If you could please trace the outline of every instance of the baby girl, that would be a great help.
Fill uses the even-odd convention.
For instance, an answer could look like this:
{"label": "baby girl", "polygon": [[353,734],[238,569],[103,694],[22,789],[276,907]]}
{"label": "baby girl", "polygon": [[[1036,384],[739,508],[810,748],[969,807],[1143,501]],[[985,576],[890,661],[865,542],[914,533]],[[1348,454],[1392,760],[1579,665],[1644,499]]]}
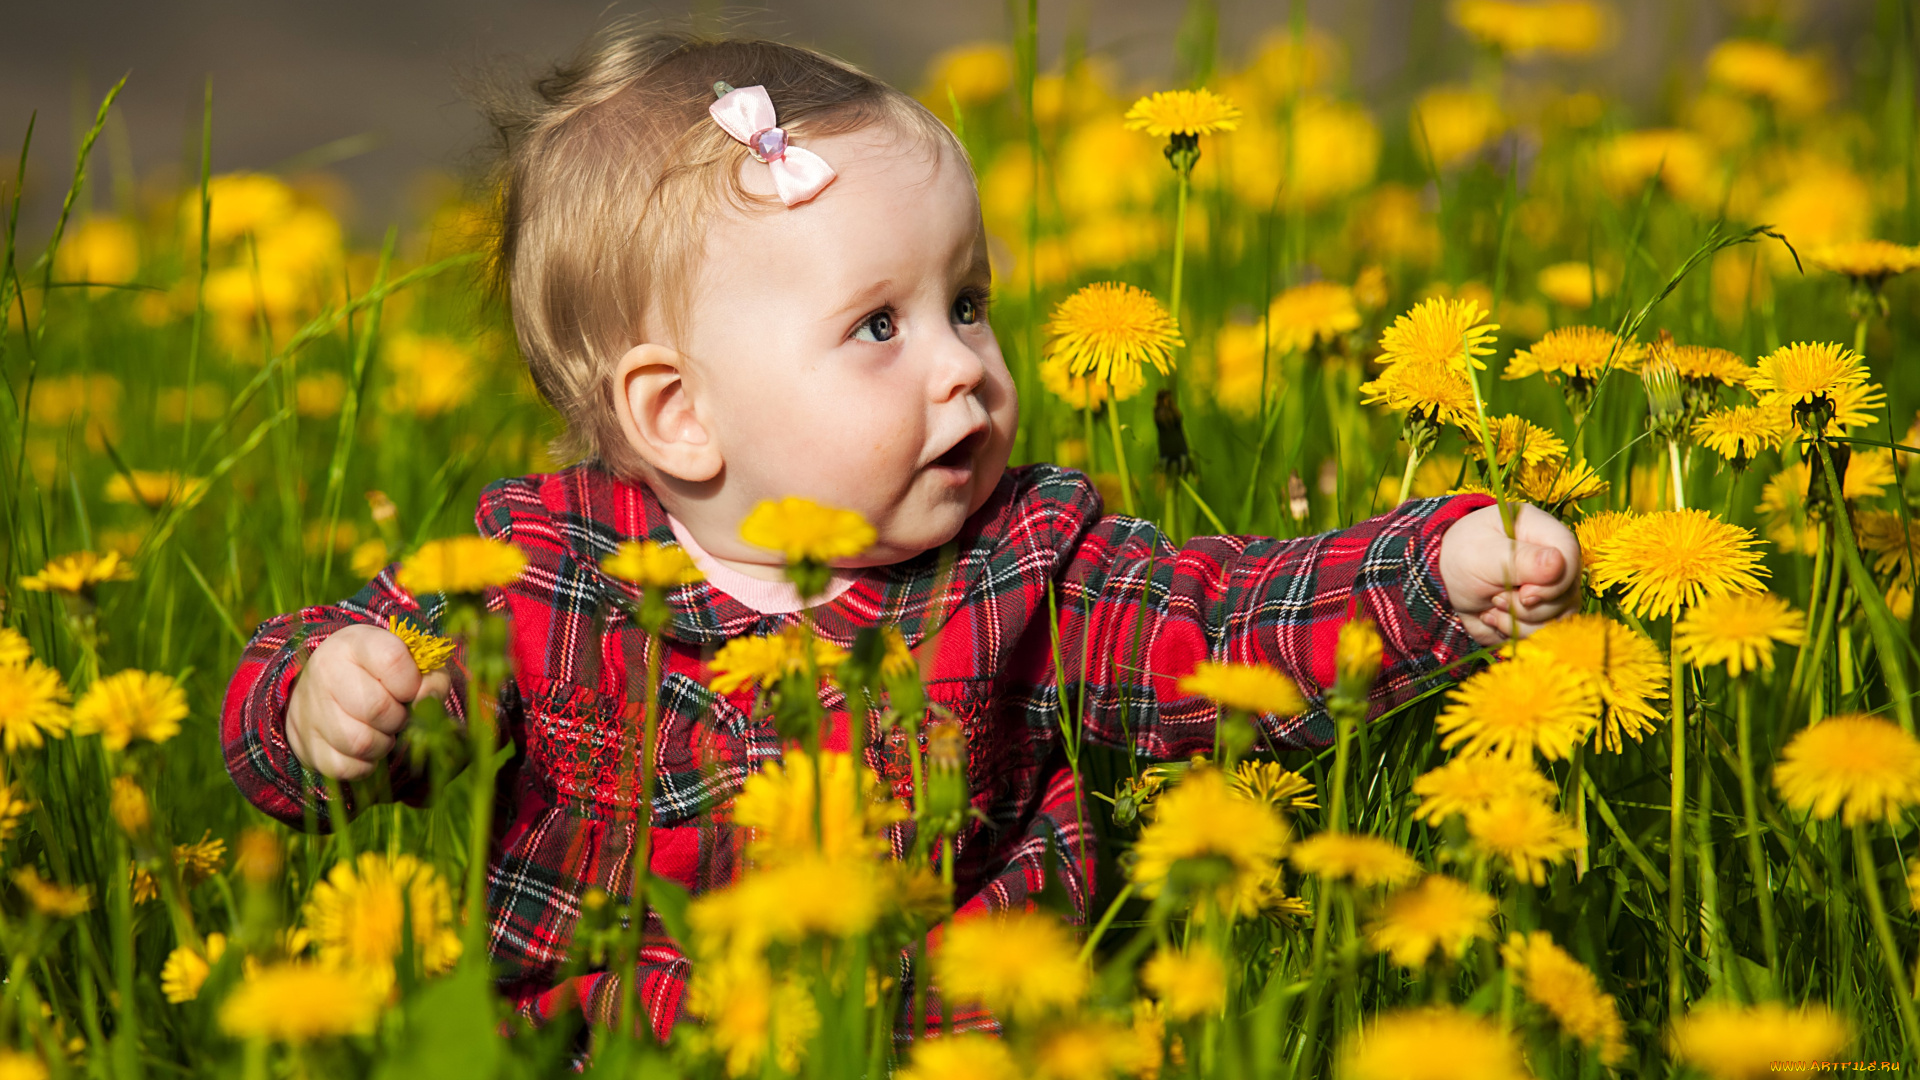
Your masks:
{"label": "baby girl", "polygon": [[[1160,761],[1211,750],[1216,710],[1175,685],[1202,660],[1273,664],[1294,677],[1313,705],[1302,717],[1261,717],[1262,741],[1276,749],[1326,745],[1333,733],[1321,703],[1339,625],[1357,615],[1377,622],[1386,648],[1373,699],[1382,710],[1424,691],[1461,656],[1557,617],[1576,605],[1579,551],[1570,533],[1542,511],[1522,508],[1510,539],[1485,495],[1418,500],[1344,530],[1307,538],[1201,537],[1177,547],[1146,521],[1107,513],[1087,476],[1044,464],[1007,468],[1019,405],[990,321],[988,247],[968,155],[947,128],[907,95],[820,54],[783,44],[652,34],[613,37],[538,83],[538,98],[497,114],[504,145],[498,265],[533,382],[564,419],[574,467],[490,484],[477,509],[481,533],[520,546],[530,562],[516,583],[487,597],[511,621],[513,677],[500,694],[500,725],[518,750],[501,775],[488,879],[489,941],[503,990],[537,1021],[578,1006],[596,1021],[611,1017],[628,978],[662,1039],[683,1014],[689,962],[655,920],[636,969],[560,977],[587,890],[626,895],[638,817],[620,769],[650,645],[616,600],[637,595],[599,565],[625,540],[681,544],[706,578],[673,591],[664,637],[650,871],[702,892],[734,878],[739,848],[723,808],[748,775],[784,752],[772,729],[752,712],[752,689],[716,694],[706,662],[729,639],[778,631],[807,612],[819,635],[845,647],[863,626],[894,625],[919,657],[930,700],[963,725],[975,816],[954,845],[957,918],[1024,904],[1051,884],[1085,909],[1077,788],[1059,747],[1062,704],[1075,706],[1087,737]],[[441,672],[423,678],[384,621],[393,614],[436,616],[398,586],[391,566],[350,600],[273,618],[256,633],[230,686],[222,719],[226,761],[241,790],[261,809],[289,823],[328,819],[325,777],[364,778],[394,751],[414,700],[433,694],[464,716],[458,688]],[[871,551],[836,568],[825,595],[801,598],[783,579],[779,555],[742,542],[738,525],[760,501],[793,495],[860,512],[879,534]],[[902,800],[914,798],[902,729],[868,736],[866,761]],[[849,745],[845,698],[823,683],[829,747]],[[912,843],[910,822],[895,830],[896,855]]]}

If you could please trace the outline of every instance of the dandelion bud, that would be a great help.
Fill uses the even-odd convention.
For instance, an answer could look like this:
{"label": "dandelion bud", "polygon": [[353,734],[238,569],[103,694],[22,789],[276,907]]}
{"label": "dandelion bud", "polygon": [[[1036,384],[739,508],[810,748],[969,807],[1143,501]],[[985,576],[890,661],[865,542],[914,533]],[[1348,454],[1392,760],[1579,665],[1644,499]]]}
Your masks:
{"label": "dandelion bud", "polygon": [[1170,476],[1185,476],[1193,471],[1187,438],[1184,433],[1182,414],[1172,391],[1163,389],[1157,392],[1153,415],[1157,436],[1159,466]]}
{"label": "dandelion bud", "polygon": [[258,886],[269,884],[280,873],[282,865],[282,854],[279,843],[271,832],[257,827],[243,830],[239,840],[236,864],[242,875],[249,883]]}
{"label": "dandelion bud", "polygon": [[1383,643],[1376,624],[1370,619],[1356,618],[1342,625],[1338,635],[1335,658],[1336,680],[1336,693],[1352,700],[1364,700],[1382,662]]}
{"label": "dandelion bud", "polygon": [[109,807],[111,815],[122,830],[130,836],[138,836],[149,828],[151,821],[150,805],[146,795],[135,780],[127,776],[118,776],[113,779]]}
{"label": "dandelion bud", "polygon": [[1673,440],[1682,430],[1685,418],[1684,401],[1678,372],[1671,361],[1655,360],[1648,363],[1641,372],[1649,409],[1647,421],[1649,431],[1659,438]]}
{"label": "dandelion bud", "polygon": [[966,775],[966,746],[964,733],[957,722],[937,721],[927,731],[927,763],[925,791],[919,808],[927,828],[944,833],[956,832],[969,803]]}

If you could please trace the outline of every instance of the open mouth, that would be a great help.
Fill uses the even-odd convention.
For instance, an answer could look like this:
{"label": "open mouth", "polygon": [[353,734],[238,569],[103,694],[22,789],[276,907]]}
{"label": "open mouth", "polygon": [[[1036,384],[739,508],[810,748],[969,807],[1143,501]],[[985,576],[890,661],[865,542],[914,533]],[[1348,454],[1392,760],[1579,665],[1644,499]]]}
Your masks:
{"label": "open mouth", "polygon": [[985,438],[985,431],[981,431],[971,434],[934,460],[932,464],[937,467],[951,469],[963,469],[971,466],[976,451]]}

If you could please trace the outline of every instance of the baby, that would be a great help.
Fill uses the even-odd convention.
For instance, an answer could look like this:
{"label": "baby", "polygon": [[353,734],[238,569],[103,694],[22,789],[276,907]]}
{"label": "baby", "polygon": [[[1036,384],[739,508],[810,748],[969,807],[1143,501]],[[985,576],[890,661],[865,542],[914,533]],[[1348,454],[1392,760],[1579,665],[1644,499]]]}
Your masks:
{"label": "baby", "polygon": [[[637,969],[560,977],[586,891],[629,889],[637,813],[620,777],[650,646],[615,600],[632,589],[599,566],[626,539],[681,544],[707,578],[674,591],[664,645],[651,870],[698,893],[734,879],[738,845],[722,809],[747,775],[784,752],[768,724],[752,716],[752,689],[716,695],[706,663],[728,639],[774,632],[807,612],[821,636],[845,646],[863,626],[896,625],[919,657],[931,700],[964,726],[975,819],[955,844],[956,918],[1024,904],[1052,882],[1085,911],[1077,789],[1059,746],[1062,703],[1078,703],[1086,737],[1162,761],[1212,749],[1215,708],[1175,686],[1201,660],[1268,663],[1289,672],[1314,705],[1303,717],[1261,719],[1263,740],[1274,749],[1325,745],[1333,734],[1322,705],[1338,625],[1355,614],[1378,622],[1386,650],[1374,700],[1383,709],[1423,691],[1455,659],[1563,614],[1577,604],[1578,548],[1549,514],[1523,507],[1510,541],[1485,495],[1419,500],[1345,530],[1298,540],[1204,536],[1176,548],[1149,522],[1108,514],[1086,476],[1044,464],[1007,468],[1019,405],[990,322],[988,248],[969,160],[953,134],[909,96],[822,55],[777,43],[657,35],[613,37],[538,84],[539,100],[499,114],[504,150],[499,257],[521,349],[581,464],[489,485],[477,510],[481,533],[520,546],[530,561],[517,583],[487,598],[511,620],[514,676],[501,692],[500,725],[518,750],[502,774],[488,879],[489,939],[503,990],[536,1022],[573,1007],[606,1021],[628,977],[662,1039],[681,1016],[689,963],[655,920]],[[290,824],[327,819],[326,777],[365,778],[394,751],[414,700],[436,695],[459,717],[466,706],[444,672],[422,678],[385,618],[423,611],[387,570],[348,601],[269,619],[250,642],[224,704],[223,739],[230,773],[256,806]],[[782,578],[779,556],[741,541],[737,526],[760,501],[792,494],[860,512],[879,534],[870,552],[837,568],[824,596],[801,598]],[[901,799],[914,798],[903,730],[867,736],[867,762]],[[830,748],[849,746],[845,698],[823,685]],[[896,855],[912,844],[911,822],[895,830]]]}

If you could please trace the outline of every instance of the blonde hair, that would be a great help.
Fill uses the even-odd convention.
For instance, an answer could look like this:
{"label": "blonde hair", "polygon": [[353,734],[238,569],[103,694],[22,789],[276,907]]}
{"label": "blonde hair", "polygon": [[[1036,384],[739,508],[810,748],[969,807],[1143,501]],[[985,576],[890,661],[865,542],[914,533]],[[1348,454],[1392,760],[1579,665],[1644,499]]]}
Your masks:
{"label": "blonde hair", "polygon": [[799,143],[886,123],[907,134],[947,143],[966,161],[964,150],[940,121],[909,96],[820,52],[771,41],[736,39],[681,32],[639,31],[622,24],[602,34],[579,53],[518,92],[482,91],[482,105],[496,134],[494,286],[508,298],[521,351],[537,389],[567,423],[553,450],[562,458],[598,457],[620,473],[637,474],[642,466],[618,427],[613,408],[612,368],[652,325],[675,332],[684,319],[689,283],[699,268],[703,228],[724,201],[743,211],[767,211],[780,203],[744,190],[740,165],[750,151],[725,133],[708,113],[716,82],[767,88],[782,127]]}

